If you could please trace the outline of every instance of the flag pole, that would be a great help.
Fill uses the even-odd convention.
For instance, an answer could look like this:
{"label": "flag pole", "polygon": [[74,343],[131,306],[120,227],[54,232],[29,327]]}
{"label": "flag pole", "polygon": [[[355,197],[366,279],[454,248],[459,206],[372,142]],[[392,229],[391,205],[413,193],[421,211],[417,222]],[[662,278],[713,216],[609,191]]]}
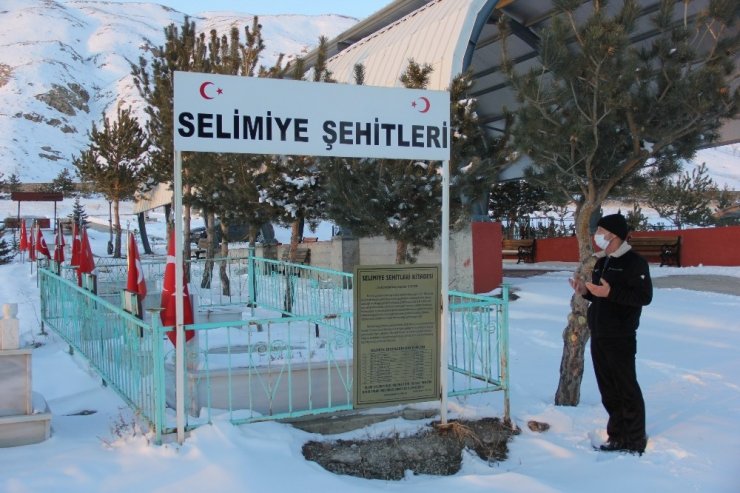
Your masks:
{"label": "flag pole", "polygon": [[175,149],[174,154],[175,161],[174,166],[174,216],[175,254],[175,284],[176,328],[176,414],[177,440],[180,445],[184,443],[185,414],[185,337],[183,325],[184,316],[183,303],[183,294],[184,290],[183,281],[183,232],[182,215],[183,211],[182,202],[182,169],[181,152]]}
{"label": "flag pole", "polygon": [[442,299],[440,355],[440,421],[443,426],[447,423],[447,368],[449,308],[449,248],[450,208],[449,188],[450,178],[449,159],[442,162],[442,179],[443,183],[442,200],[441,262],[442,266],[441,279],[441,293]]}

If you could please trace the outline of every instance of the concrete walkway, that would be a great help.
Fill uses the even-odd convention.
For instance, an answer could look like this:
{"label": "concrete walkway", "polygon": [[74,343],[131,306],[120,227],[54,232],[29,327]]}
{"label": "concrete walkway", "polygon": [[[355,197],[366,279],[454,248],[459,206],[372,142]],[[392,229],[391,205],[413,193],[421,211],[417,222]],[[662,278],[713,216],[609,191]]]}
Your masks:
{"label": "concrete walkway", "polygon": [[[711,275],[707,274],[697,275],[684,275],[678,274],[652,278],[654,288],[677,288],[716,293],[740,296],[740,277],[720,275]],[[507,269],[504,267],[503,275],[506,277],[529,277],[562,270],[562,269],[553,270],[539,269]]]}
{"label": "concrete walkway", "polygon": [[717,275],[670,275],[665,277],[653,278],[653,284],[655,288],[680,288],[693,290],[697,291],[712,292],[737,296],[740,296],[740,278],[731,276]]}

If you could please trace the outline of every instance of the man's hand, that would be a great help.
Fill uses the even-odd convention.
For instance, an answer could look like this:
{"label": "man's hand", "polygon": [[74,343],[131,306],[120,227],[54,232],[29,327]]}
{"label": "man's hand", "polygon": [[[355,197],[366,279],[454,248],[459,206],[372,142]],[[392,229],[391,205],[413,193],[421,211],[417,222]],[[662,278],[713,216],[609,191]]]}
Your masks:
{"label": "man's hand", "polygon": [[585,285],[586,288],[593,296],[607,298],[610,292],[610,286],[608,282],[601,278],[599,285],[589,282],[588,281]]}
{"label": "man's hand", "polygon": [[575,277],[573,278],[569,278],[569,283],[572,288],[577,294],[582,295],[586,295],[587,291],[583,281],[579,278]]}

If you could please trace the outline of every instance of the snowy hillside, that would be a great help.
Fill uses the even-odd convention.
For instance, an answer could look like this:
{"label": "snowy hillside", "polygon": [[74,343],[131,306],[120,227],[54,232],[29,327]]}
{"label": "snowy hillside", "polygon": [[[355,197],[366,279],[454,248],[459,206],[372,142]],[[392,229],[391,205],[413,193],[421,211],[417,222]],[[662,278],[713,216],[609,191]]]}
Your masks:
{"label": "snowy hillside", "polygon": [[[147,46],[158,46],[164,43],[163,28],[170,24],[181,25],[185,14],[154,3],[118,3],[102,1],[74,1],[63,3],[47,0],[4,0],[0,5],[0,106],[0,170],[6,177],[15,172],[23,182],[51,181],[65,166],[73,170],[70,158],[88,143],[86,134],[93,122],[99,122],[103,112],[114,111],[119,101],[140,110],[141,102],[130,74],[130,62],[137,62]],[[356,23],[357,19],[336,15],[305,16],[297,15],[260,16],[266,46],[261,63],[270,66],[281,52],[292,58],[311,49],[321,35],[333,37]],[[251,26],[254,15],[246,13],[206,12],[193,18],[199,31],[217,30],[219,34],[227,34],[232,26],[238,26],[244,39],[244,26]]]}
{"label": "snowy hillside", "polygon": [[[100,122],[102,113],[113,114],[119,102],[132,106],[138,114],[143,106],[130,74],[130,62],[136,63],[147,47],[163,45],[163,28],[172,23],[180,27],[184,18],[184,13],[153,3],[119,3],[102,1],[4,0],[0,4],[0,158],[0,172],[7,176],[16,173],[23,182],[49,182],[66,166],[74,174],[72,159],[88,142],[87,133],[93,122]],[[270,66],[282,52],[289,58],[310,51],[321,34],[333,37],[355,24],[357,19],[336,15],[305,16],[301,15],[260,16],[266,46],[261,63]],[[701,151],[692,165],[706,163],[711,175],[721,188],[726,184],[733,190],[740,190],[740,144]],[[204,12],[193,18],[199,31],[227,34],[232,26],[238,26],[243,39],[244,26],[251,26],[253,15],[248,13],[224,12]]]}

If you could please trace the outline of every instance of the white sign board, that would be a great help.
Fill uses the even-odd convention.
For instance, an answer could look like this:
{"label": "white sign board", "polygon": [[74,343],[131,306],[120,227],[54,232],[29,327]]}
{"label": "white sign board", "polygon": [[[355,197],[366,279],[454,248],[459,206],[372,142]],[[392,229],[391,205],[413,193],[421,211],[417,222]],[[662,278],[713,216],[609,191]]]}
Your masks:
{"label": "white sign board", "polygon": [[[450,105],[448,92],[283,80],[184,72],[174,72],[174,215],[182,218],[182,151],[404,159],[445,161],[442,167],[443,188],[442,205],[442,317],[441,354],[446,355],[446,319],[448,311],[449,207]],[[185,344],[176,344],[176,351],[176,399],[178,443],[183,443],[185,426]],[[183,267],[182,248],[176,250],[176,322],[177,340],[184,340],[182,293]],[[440,359],[441,421],[446,424],[446,360],[443,355]],[[176,244],[183,245],[183,221],[175,221]]]}
{"label": "white sign board", "polygon": [[448,160],[450,155],[449,94],[443,91],[375,87],[183,72],[174,72],[174,148],[179,151],[386,158],[432,160]]}

